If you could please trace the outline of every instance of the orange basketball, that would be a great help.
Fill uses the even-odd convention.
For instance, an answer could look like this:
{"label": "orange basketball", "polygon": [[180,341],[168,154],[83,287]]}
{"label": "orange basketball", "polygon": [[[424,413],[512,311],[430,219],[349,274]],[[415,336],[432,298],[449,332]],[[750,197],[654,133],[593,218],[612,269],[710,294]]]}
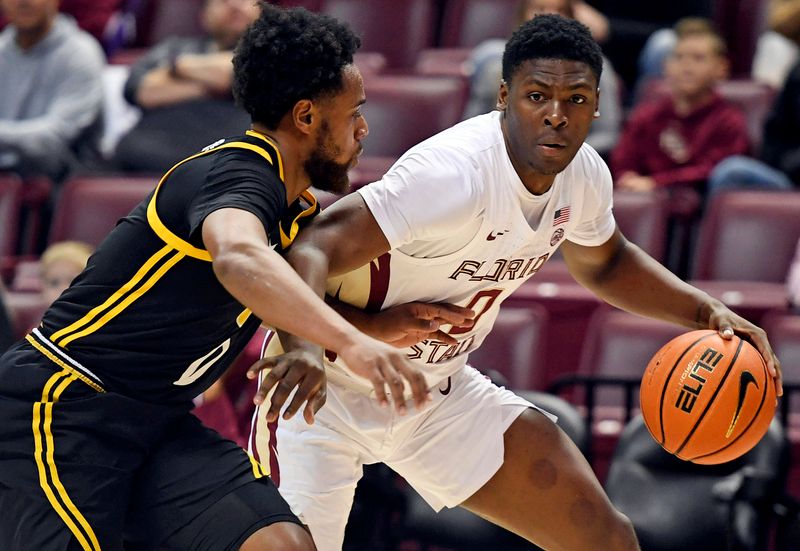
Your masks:
{"label": "orange basketball", "polygon": [[713,330],[699,330],[683,334],[670,341],[656,353],[649,363],[643,377],[640,390],[640,402],[645,423],[650,433],[664,449],[684,460],[702,464],[715,464],[727,462],[741,456],[755,446],[766,432],[775,412],[776,402],[775,384],[762,357],[752,345],[736,336],[726,342]]}

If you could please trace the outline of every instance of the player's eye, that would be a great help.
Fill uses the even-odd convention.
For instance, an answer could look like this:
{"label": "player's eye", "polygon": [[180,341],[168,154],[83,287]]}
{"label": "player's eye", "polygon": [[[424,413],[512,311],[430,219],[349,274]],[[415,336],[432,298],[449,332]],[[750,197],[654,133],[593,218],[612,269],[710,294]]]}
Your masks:
{"label": "player's eye", "polygon": [[544,95],[542,93],[538,92],[533,92],[528,96],[532,101],[537,102],[541,101],[544,99]]}
{"label": "player's eye", "polygon": [[586,102],[586,98],[583,96],[577,95],[575,95],[571,97],[571,101],[576,104],[583,104]]}

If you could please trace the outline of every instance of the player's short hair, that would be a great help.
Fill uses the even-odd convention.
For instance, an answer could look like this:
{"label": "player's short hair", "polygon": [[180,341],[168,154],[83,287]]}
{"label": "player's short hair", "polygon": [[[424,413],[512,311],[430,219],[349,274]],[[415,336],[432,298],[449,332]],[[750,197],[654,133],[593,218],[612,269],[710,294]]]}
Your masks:
{"label": "player's short hair", "polygon": [[234,55],[233,93],[237,103],[251,115],[252,120],[272,129],[276,128],[283,117],[301,99],[315,100],[340,91],[343,86],[343,68],[353,62],[353,55],[360,45],[360,40],[347,25],[329,16],[312,13],[302,8],[282,9],[261,1],[261,14],[240,40]]}
{"label": "player's short hair", "polygon": [[507,44],[503,55],[502,66],[503,80],[509,85],[516,70],[526,61],[536,59],[556,59],[582,62],[588,65],[599,81],[602,71],[602,51],[587,27],[575,20],[565,18],[559,15],[544,14],[538,15],[524,23],[514,32]]}
{"label": "player's short hair", "polygon": [[726,42],[722,36],[716,29],[711,21],[705,18],[695,17],[687,17],[679,20],[674,26],[674,30],[679,41],[686,38],[699,36],[710,38],[712,42],[714,53],[721,57],[726,57],[728,53]]}

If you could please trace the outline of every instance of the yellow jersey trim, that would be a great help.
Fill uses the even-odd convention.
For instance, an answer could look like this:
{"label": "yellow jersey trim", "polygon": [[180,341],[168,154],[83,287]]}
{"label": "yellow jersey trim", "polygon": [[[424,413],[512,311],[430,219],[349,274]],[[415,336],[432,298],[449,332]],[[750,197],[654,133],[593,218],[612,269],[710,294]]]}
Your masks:
{"label": "yellow jersey trim", "polygon": [[78,541],[84,551],[100,551],[100,544],[92,528],[70,498],[63,484],[60,480],[54,458],[54,440],[52,430],[53,406],[59,399],[64,390],[77,379],[75,374],[66,369],[55,374],[47,381],[42,392],[41,400],[33,404],[32,428],[34,439],[34,456],[39,476],[39,483],[53,508],[68,527]]}
{"label": "yellow jersey trim", "polygon": [[50,340],[60,346],[64,346],[63,342],[57,342],[63,337],[80,329],[90,323],[103,312],[110,308],[139,284],[139,283],[152,268],[156,264],[169,253],[174,250],[168,245],[161,249],[148,259],[131,279],[127,282],[114,293],[103,303],[89,311],[85,316],[72,324],[54,333],[50,336]]}
{"label": "yellow jersey trim", "polygon": [[[256,153],[265,159],[268,163],[273,164],[270,154],[264,148],[244,142],[235,141],[222,144],[191,156],[174,165],[170,170],[166,172],[159,182],[147,207],[147,219],[150,226],[160,239],[176,250],[180,251],[187,256],[200,260],[209,262],[213,261],[210,254],[206,249],[201,249],[182,239],[167,228],[158,215],[156,207],[157,196],[161,187],[172,172],[186,162],[222,149],[245,149]],[[279,167],[281,180],[283,180],[283,169]],[[281,164],[280,157],[278,153],[279,164]]]}
{"label": "yellow jersey trim", "polygon": [[184,253],[178,251],[161,266],[156,271],[144,284],[135,291],[130,294],[116,306],[87,328],[70,336],[66,337],[59,342],[59,346],[66,347],[73,341],[96,331],[115,317],[136,300],[144,294],[174,266],[177,262],[186,257]]}
{"label": "yellow jersey trim", "polygon": [[260,139],[267,142],[271,146],[275,149],[278,165],[279,176],[282,182],[284,179],[284,170],[282,158],[279,148],[276,142],[272,139],[264,134],[257,131],[251,129],[246,131],[246,135]]}
{"label": "yellow jersey trim", "polygon": [[27,335],[26,340],[42,354],[54,363],[69,373],[74,377],[80,380],[99,393],[105,393],[106,391],[99,385],[78,371],[73,368],[56,356],[49,350],[43,346],[31,335]]}
{"label": "yellow jersey trim", "polygon": [[306,190],[300,194],[300,197],[306,200],[310,206],[301,212],[292,222],[288,235],[284,232],[283,227],[279,224],[281,243],[282,248],[288,248],[292,243],[296,237],[299,230],[299,221],[304,218],[313,215],[317,209],[317,199],[310,191]]}

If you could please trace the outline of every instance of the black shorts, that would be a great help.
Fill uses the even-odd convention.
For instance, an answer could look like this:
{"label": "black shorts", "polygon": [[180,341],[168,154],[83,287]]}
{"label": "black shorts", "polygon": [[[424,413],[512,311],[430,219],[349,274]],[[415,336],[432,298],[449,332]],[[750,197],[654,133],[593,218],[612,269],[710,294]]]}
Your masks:
{"label": "black shorts", "polygon": [[170,407],[136,400],[103,390],[97,383],[64,365],[57,365],[26,344],[17,344],[0,361],[0,550],[143,550],[147,549],[214,550],[237,549],[249,535],[262,527],[280,521],[299,523],[272,483],[263,467],[234,443],[206,428],[183,407]]}

